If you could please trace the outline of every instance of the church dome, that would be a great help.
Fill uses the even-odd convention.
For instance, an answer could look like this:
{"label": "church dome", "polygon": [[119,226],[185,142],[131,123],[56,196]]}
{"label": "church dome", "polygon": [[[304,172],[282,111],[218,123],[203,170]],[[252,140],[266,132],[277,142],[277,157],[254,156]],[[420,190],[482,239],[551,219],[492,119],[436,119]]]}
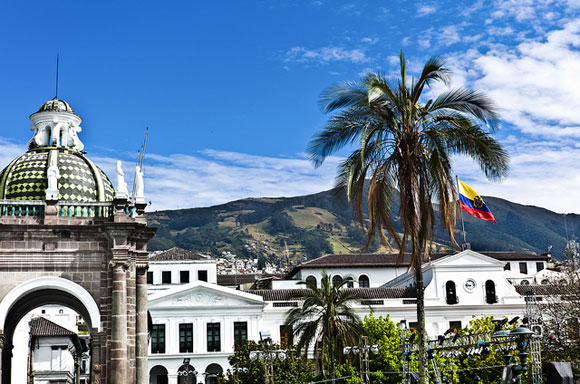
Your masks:
{"label": "church dome", "polygon": [[29,116],[33,124],[31,130],[35,131],[28,145],[28,151],[11,162],[0,174],[0,199],[11,200],[58,200],[64,202],[86,203],[91,202],[111,202],[115,194],[112,184],[104,172],[86,157],[82,151],[84,147],[77,134],[83,130],[80,126],[82,120],[65,100],[53,99],[44,103],[37,112]]}
{"label": "church dome", "polygon": [[37,112],[37,113],[42,112],[67,112],[75,114],[72,108],[66,101],[57,99],[51,99],[46,102],[41,106]]}
{"label": "church dome", "polygon": [[47,170],[49,166],[49,156],[55,156],[58,170],[57,184],[59,201],[74,202],[112,202],[114,195],[114,189],[111,182],[103,171],[81,153],[61,147],[44,147],[30,150],[12,161],[0,174],[0,199],[15,200],[45,200],[48,183]]}

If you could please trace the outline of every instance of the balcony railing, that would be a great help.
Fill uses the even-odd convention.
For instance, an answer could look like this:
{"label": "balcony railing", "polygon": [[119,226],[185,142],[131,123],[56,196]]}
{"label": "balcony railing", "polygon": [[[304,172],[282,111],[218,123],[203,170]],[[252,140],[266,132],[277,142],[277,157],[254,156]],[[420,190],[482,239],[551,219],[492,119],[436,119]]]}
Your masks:
{"label": "balcony railing", "polygon": [[[56,207],[58,216],[63,217],[90,218],[107,218],[114,216],[114,205],[110,202],[84,202],[58,201]],[[45,217],[47,205],[45,201],[39,200],[0,200],[0,217]],[[133,218],[137,215],[135,206],[128,204],[124,207],[125,216]]]}
{"label": "balcony railing", "polygon": [[43,216],[45,211],[46,205],[45,201],[37,201],[15,200],[0,200],[0,216],[20,216],[18,217],[27,216]]}

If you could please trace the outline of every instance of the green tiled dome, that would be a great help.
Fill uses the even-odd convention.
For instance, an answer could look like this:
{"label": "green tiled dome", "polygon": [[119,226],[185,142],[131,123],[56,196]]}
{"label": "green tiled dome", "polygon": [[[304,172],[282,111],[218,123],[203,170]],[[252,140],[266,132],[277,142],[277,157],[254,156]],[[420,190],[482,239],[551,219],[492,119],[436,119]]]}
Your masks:
{"label": "green tiled dome", "polygon": [[45,200],[48,183],[47,177],[48,161],[50,151],[55,151],[57,156],[57,166],[59,170],[58,185],[59,194],[58,199],[62,201],[79,202],[109,202],[113,200],[114,190],[110,181],[103,171],[95,165],[80,152],[60,147],[43,147],[30,150],[10,163],[0,174],[0,199],[17,200]]}

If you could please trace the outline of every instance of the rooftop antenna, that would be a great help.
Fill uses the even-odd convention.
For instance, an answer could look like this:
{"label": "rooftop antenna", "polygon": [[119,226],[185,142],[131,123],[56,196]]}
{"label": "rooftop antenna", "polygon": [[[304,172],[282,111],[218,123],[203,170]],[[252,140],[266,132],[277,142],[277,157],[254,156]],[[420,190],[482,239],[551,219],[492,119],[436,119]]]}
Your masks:
{"label": "rooftop antenna", "polygon": [[[138,152],[137,162],[136,164],[141,170],[142,168],[144,154],[147,141],[148,133],[148,127],[146,127],[146,131],[144,140],[144,144],[141,146],[139,151]],[[133,199],[135,196],[136,179],[137,175],[135,174],[134,176],[134,180],[132,194]]]}
{"label": "rooftop antenna", "polygon": [[59,55],[57,52],[56,67],[56,82],[55,89],[56,87],[55,95],[54,99],[58,99],[58,91],[59,73]]}

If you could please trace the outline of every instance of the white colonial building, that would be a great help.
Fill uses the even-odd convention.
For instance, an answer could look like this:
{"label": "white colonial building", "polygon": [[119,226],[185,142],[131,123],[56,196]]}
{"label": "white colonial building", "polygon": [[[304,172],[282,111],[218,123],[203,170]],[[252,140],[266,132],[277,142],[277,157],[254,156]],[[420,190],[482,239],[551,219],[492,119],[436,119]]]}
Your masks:
{"label": "white colonial building", "polygon": [[[248,281],[239,277],[239,289],[233,289],[231,280],[208,275],[208,281],[192,280],[182,283],[172,277],[181,276],[181,271],[201,270],[214,271],[211,259],[203,259],[191,252],[174,249],[154,256],[153,278],[149,290],[149,310],[152,322],[149,360],[150,384],[213,383],[216,375],[230,368],[227,357],[234,353],[234,345],[249,339],[259,341],[260,332],[268,331],[274,342],[293,343],[292,330],[284,326],[287,310],[300,304],[294,298],[300,281],[312,280],[319,284],[323,273],[330,275],[334,281],[352,277],[351,288],[360,294],[361,300],[355,308],[361,318],[373,311],[375,316],[389,315],[395,323],[404,320],[411,328],[416,326],[416,293],[412,274],[408,273],[408,257],[397,263],[397,254],[382,254],[329,255],[298,265],[283,279],[270,278]],[[524,292],[537,290],[537,284],[545,279],[549,256],[526,253],[477,252],[467,250],[453,254],[436,254],[424,265],[426,321],[427,331],[433,337],[450,328],[458,328],[466,325],[474,314],[480,316],[493,316],[497,318],[521,316],[525,307]],[[165,271],[171,271],[172,280],[155,277]],[[228,286],[216,285],[217,280]],[[175,258],[179,251],[179,263]]]}

